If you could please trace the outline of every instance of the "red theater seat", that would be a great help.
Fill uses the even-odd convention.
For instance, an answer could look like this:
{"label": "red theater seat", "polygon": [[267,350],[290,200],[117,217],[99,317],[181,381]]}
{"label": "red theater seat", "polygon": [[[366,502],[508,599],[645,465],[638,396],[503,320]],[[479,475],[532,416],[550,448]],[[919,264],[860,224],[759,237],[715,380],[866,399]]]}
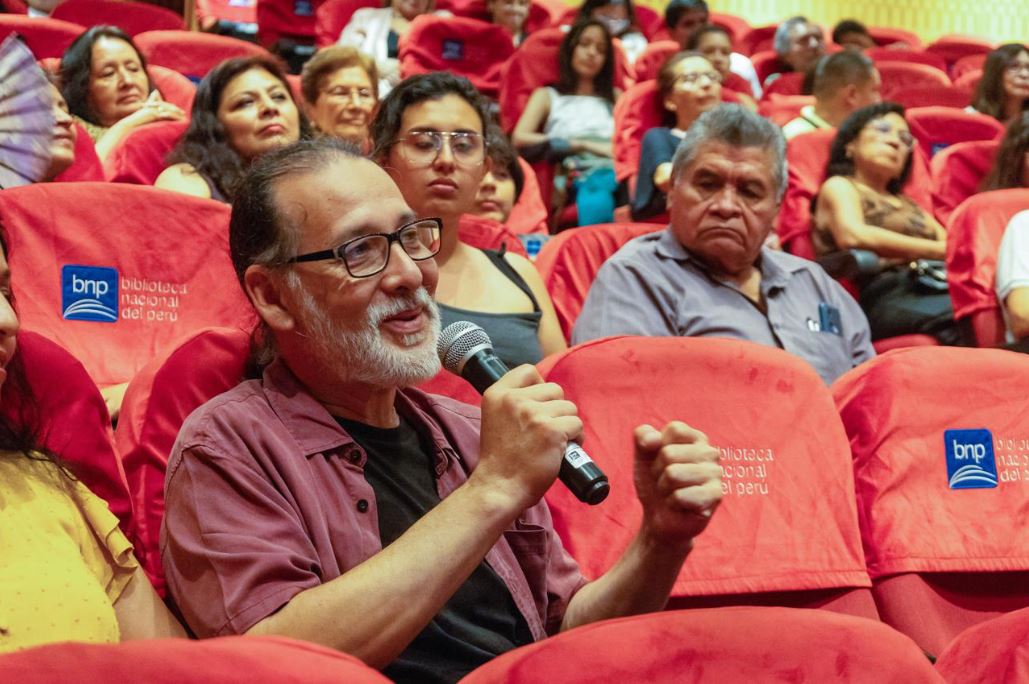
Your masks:
{"label": "red theater seat", "polygon": [[682,50],[676,41],[668,40],[659,40],[648,44],[633,66],[635,80],[637,84],[646,81],[656,79],[663,64],[673,55]]}
{"label": "red theater seat", "polygon": [[628,682],[712,684],[771,681],[876,683],[889,682],[940,684],[942,680],[911,640],[874,621],[817,611],[779,608],[732,607],[719,609],[669,612],[604,621],[565,632],[547,640],[511,651],[476,669],[461,684],[535,684],[545,672],[547,680],[567,684],[624,684]]}
{"label": "red theater seat", "polygon": [[543,198],[539,182],[533,167],[523,159],[519,158],[518,162],[521,168],[524,178],[522,191],[515,203],[509,216],[506,226],[514,235],[522,235],[532,233],[548,233],[547,219],[549,212]]}
{"label": "red theater seat", "polygon": [[459,236],[461,241],[480,249],[498,250],[503,246],[507,251],[526,256],[525,250],[520,240],[504,225],[490,219],[465,213],[460,219],[459,226]]}
{"label": "red theater seat", "polygon": [[708,20],[710,24],[716,25],[726,29],[730,33],[733,45],[740,48],[744,40],[752,29],[749,23],[745,18],[736,15],[714,12],[710,12]]}
{"label": "red theater seat", "polygon": [[955,638],[937,660],[936,669],[946,681],[955,684],[995,684],[999,682],[1029,682],[1029,609],[1023,609],[987,621],[967,629]]}
{"label": "red theater seat", "polygon": [[962,111],[947,107],[923,107],[907,111],[906,116],[910,129],[928,158],[951,144],[976,140],[992,140],[1003,135],[1003,125],[994,118],[981,114]]}
{"label": "red theater seat", "polygon": [[767,25],[752,27],[748,33],[744,36],[736,46],[739,51],[746,55],[754,57],[760,52],[771,51],[774,35],[777,28],[777,24]]}
{"label": "red theater seat", "polygon": [[12,32],[18,32],[37,60],[51,57],[59,59],[78,35],[86,29],[80,25],[54,19],[31,17],[20,15],[0,14],[0,42]]}
{"label": "red theater seat", "polygon": [[132,131],[114,146],[107,159],[105,166],[108,181],[141,185],[153,185],[159,175],[168,165],[166,159],[188,127],[188,121],[170,121],[168,122],[157,122],[140,127]]}
{"label": "red theater seat", "polygon": [[196,0],[196,9],[197,15],[201,20],[208,18],[234,25],[243,32],[252,34],[256,32],[257,14],[256,10],[257,0]]}
{"label": "red theater seat", "polygon": [[277,637],[227,637],[197,641],[182,639],[138,640],[109,645],[68,642],[42,646],[0,656],[0,681],[21,684],[55,684],[59,682],[77,682],[81,684],[99,684],[103,682],[145,682],[149,684],[298,684],[388,684],[390,680],[352,656],[314,644]]}
{"label": "red theater seat", "polygon": [[784,63],[780,61],[777,54],[772,50],[765,50],[751,55],[751,61],[759,80],[763,85],[768,77],[774,73],[789,73],[788,68]]}
{"label": "red theater seat", "polygon": [[133,36],[146,31],[165,30],[182,30],[184,26],[182,16],[168,9],[151,4],[121,0],[66,0],[57,5],[50,16],[54,19],[61,20],[87,27],[98,25],[114,25]]}
{"label": "red theater seat", "polygon": [[762,96],[763,100],[776,96],[797,96],[804,95],[803,90],[805,75],[798,72],[788,72],[781,75],[765,87]]}
{"label": "red theater seat", "polygon": [[376,0],[326,0],[315,10],[315,45],[320,48],[335,44],[338,40],[343,30],[353,15],[358,9],[367,8],[377,8],[383,6]]}
{"label": "red theater seat", "polygon": [[891,100],[902,105],[907,109],[926,107],[949,107],[962,110],[969,106],[972,96],[972,92],[965,88],[954,85],[945,88],[937,86],[914,86],[898,91],[892,92],[890,96]]}
{"label": "red theater seat", "polygon": [[194,84],[185,76],[171,69],[157,65],[149,66],[147,70],[152,83],[166,101],[176,105],[184,111],[188,120],[190,116],[196,91]]}
{"label": "red theater seat", "polygon": [[912,87],[927,87],[950,88],[952,84],[945,71],[939,69],[929,65],[902,61],[880,61],[876,65],[882,80],[882,99],[887,100],[892,100],[895,93],[901,92]]}
{"label": "red theater seat", "polygon": [[101,181],[105,180],[104,168],[96,152],[93,142],[83,126],[77,122],[74,125],[76,129],[75,158],[73,164],[54,179],[55,182],[68,182]]}
{"label": "red theater seat", "polygon": [[500,88],[502,66],[515,51],[510,34],[500,26],[475,19],[429,15],[420,15],[413,21],[407,34],[400,42],[399,58],[402,77],[438,71],[446,71],[468,78],[482,93],[495,98]]}
{"label": "red theater seat", "polygon": [[873,60],[877,65],[882,62],[902,62],[928,65],[946,73],[947,66],[945,61],[939,55],[921,50],[905,50],[882,47],[878,47],[865,50],[865,55]]}
{"label": "red theater seat", "polygon": [[813,105],[815,101],[814,97],[809,95],[773,95],[758,102],[758,113],[767,118],[780,127],[797,117],[804,106]]}
{"label": "red theater seat", "polygon": [[256,14],[258,29],[258,42],[265,47],[271,47],[281,40],[291,40],[310,45],[313,44],[315,33],[315,12],[323,0],[258,0]]}
{"label": "red theater seat", "polygon": [[966,199],[977,193],[983,181],[991,170],[999,145],[999,140],[981,140],[953,144],[935,155],[930,163],[934,212],[941,224],[946,225],[954,209]]}
{"label": "red theater seat", "polygon": [[957,207],[952,214],[948,225],[947,258],[948,283],[956,321],[969,318],[974,332],[977,346],[984,347],[995,346],[1004,343],[1004,326],[995,292],[996,259],[1003,233],[1010,219],[1017,213],[1029,207],[1029,189],[1008,189],[974,195]]}
{"label": "red theater seat", "polygon": [[570,339],[572,329],[585,301],[589,289],[601,265],[623,245],[630,240],[641,235],[663,229],[662,225],[647,223],[617,223],[568,229],[554,236],[544,244],[537,257],[535,264],[552,299],[559,322],[566,339]]}
{"label": "red theater seat", "polygon": [[100,388],[129,381],[141,367],[184,334],[209,325],[250,326],[255,316],[238,285],[228,254],[227,205],[152,188],[120,184],[77,183],[73,184],[39,184],[0,192],[0,210],[11,248],[12,288],[20,301],[22,326],[46,335],[76,355]]}
{"label": "red theater seat", "polygon": [[[912,51],[919,50],[922,46],[922,42],[919,36],[913,32],[902,29],[889,27],[869,27],[868,31],[874,42],[880,46],[884,46],[893,45],[897,43],[904,43],[908,45]],[[895,50],[902,53],[904,50]]]}
{"label": "red theater seat", "polygon": [[0,0],[0,9],[11,14],[18,14],[22,15],[27,14],[28,7],[23,0]]}
{"label": "red theater seat", "polygon": [[1029,401],[1024,389],[1029,381],[1029,365],[1022,355],[1000,350],[974,350],[940,346],[898,350],[865,363],[840,378],[831,388],[851,444],[864,551],[882,619],[909,636],[930,653],[938,654],[962,629],[1000,614],[1029,606],[1029,536],[1021,533],[1029,524],[1029,483],[1025,482],[1024,461],[1029,454]]}
{"label": "red theater seat", "polygon": [[614,337],[582,344],[539,363],[543,377],[559,384],[585,417],[584,446],[612,482],[609,497],[598,506],[584,506],[560,483],[546,493],[557,532],[587,578],[597,578],[613,566],[636,533],[643,514],[633,484],[632,430],[643,422],[660,428],[671,420],[683,420],[705,433],[721,453],[723,501],[706,531],[698,539],[671,592],[670,607],[716,607],[724,605],[779,605],[830,609],[876,619],[866,571],[853,492],[854,482],[847,440],[827,387],[807,362],[779,349],[728,339],[660,337]]}
{"label": "red theater seat", "polygon": [[993,50],[993,44],[982,39],[969,36],[955,35],[947,35],[939,38],[924,49],[942,57],[950,67],[961,59],[970,55],[986,54]]}
{"label": "red theater seat", "polygon": [[955,86],[963,88],[973,92],[977,89],[979,83],[982,78],[983,73],[983,69],[971,69],[962,74],[960,77],[955,77],[954,82]]}
{"label": "red theater seat", "polygon": [[237,57],[262,57],[271,58],[270,53],[256,44],[235,38],[207,33],[169,30],[170,31],[149,31],[135,36],[135,42],[150,64],[171,69],[195,81],[199,81],[212,69],[226,59]]}
{"label": "red theater seat", "polygon": [[986,58],[988,53],[976,53],[961,58],[954,63],[951,70],[951,74],[955,82],[961,77],[970,72],[975,71],[981,72],[985,64]]}

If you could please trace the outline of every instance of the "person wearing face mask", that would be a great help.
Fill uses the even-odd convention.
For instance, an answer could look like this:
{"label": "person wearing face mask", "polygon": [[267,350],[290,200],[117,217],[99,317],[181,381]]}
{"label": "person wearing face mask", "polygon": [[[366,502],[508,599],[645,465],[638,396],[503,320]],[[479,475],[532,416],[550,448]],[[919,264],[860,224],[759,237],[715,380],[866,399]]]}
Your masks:
{"label": "person wearing face mask", "polygon": [[314,126],[322,133],[350,141],[365,151],[370,151],[369,127],[378,101],[378,79],[374,60],[351,47],[331,46],[320,50],[304,65],[301,77],[301,86],[307,112]]}
{"label": "person wearing face mask", "polygon": [[515,46],[520,45],[526,37],[525,22],[528,17],[531,4],[530,0],[487,0],[486,4],[487,10],[490,15],[492,23],[501,26],[510,32]]}
{"label": "person wearing face mask", "polygon": [[631,65],[645,50],[648,43],[637,22],[632,0],[585,0],[581,6],[575,22],[591,19],[601,22],[611,36],[620,40],[622,50]]}
{"label": "person wearing face mask", "polygon": [[157,187],[224,202],[231,202],[236,184],[252,161],[262,154],[310,135],[310,128],[306,118],[298,109],[285,76],[275,61],[262,57],[228,59],[207,75],[198,86],[189,127],[168,159],[169,165],[154,182]]}

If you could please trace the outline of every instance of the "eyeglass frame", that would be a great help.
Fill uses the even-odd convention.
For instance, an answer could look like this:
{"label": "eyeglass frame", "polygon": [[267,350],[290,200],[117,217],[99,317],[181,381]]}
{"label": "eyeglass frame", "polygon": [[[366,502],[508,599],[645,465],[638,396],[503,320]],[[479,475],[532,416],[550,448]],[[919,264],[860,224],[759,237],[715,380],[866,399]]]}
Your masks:
{"label": "eyeglass frame", "polygon": [[[899,130],[890,125],[882,116],[871,120],[866,124],[866,128],[869,128],[880,137],[884,137],[893,134],[901,144],[906,146],[909,149],[913,149],[918,140],[915,137],[910,131]],[[907,140],[901,135],[906,134]],[[882,127],[887,126],[887,128]]]}
{"label": "eyeglass frame", "polygon": [[1029,72],[1029,63],[1012,61],[1003,67],[1004,74],[1018,74],[1023,71]]}
{"label": "eyeglass frame", "polygon": [[[437,217],[427,217],[414,219],[402,225],[390,233],[373,233],[357,236],[348,240],[333,248],[311,252],[295,256],[285,261],[287,265],[292,264],[313,262],[333,259],[343,264],[349,275],[353,278],[365,278],[377,275],[387,269],[392,249],[393,243],[398,243],[408,257],[415,261],[424,261],[436,256],[439,252],[442,242],[443,220]],[[359,275],[354,274],[345,257],[345,251],[348,246],[360,241],[379,237],[386,237],[387,243],[386,256],[381,267],[370,273]],[[427,256],[419,257],[412,256],[406,249],[401,241],[401,233],[410,228],[424,222],[432,222],[439,234],[439,245],[436,250]]]}
{"label": "eyeglass frame", "polygon": [[[392,141],[391,146],[400,145],[401,153],[409,162],[418,163],[434,164],[438,159],[444,148],[444,140],[447,140],[446,144],[449,148],[455,162],[465,166],[465,162],[458,162],[457,157],[454,153],[453,142],[454,136],[467,136],[480,139],[482,143],[482,159],[478,162],[470,165],[478,166],[484,163],[488,157],[489,141],[485,135],[474,131],[463,130],[452,131],[421,130],[417,129],[408,132],[406,136],[396,138]],[[432,159],[427,162],[417,162],[407,157],[403,150],[402,144],[415,135],[430,135],[439,141]]]}
{"label": "eyeglass frame", "polygon": [[678,89],[686,85],[693,87],[699,84],[700,79],[705,77],[713,84],[722,84],[724,80],[723,76],[717,71],[713,70],[697,73],[679,74],[674,81],[674,87]]}

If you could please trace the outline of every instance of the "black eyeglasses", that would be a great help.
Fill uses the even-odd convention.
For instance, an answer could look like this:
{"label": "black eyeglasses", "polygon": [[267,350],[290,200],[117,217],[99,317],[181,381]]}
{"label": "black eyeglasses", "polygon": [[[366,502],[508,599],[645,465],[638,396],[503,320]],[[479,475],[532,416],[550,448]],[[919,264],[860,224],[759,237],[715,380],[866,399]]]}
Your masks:
{"label": "black eyeglasses", "polygon": [[299,255],[290,259],[285,263],[300,263],[336,259],[342,262],[351,276],[357,278],[369,277],[378,274],[387,267],[392,243],[397,241],[411,259],[417,261],[429,259],[438,253],[441,245],[442,220],[438,218],[425,218],[415,220],[403,225],[392,233],[379,233],[360,236],[347,241],[335,248]]}

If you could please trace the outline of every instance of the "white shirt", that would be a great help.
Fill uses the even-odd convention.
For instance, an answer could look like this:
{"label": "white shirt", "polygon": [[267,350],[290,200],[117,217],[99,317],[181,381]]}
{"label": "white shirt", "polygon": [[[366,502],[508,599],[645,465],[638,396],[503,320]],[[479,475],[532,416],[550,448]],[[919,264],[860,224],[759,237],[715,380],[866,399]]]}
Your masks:
{"label": "white shirt", "polygon": [[1008,332],[1008,342],[1015,341],[1010,331],[1006,307],[1004,303],[1009,294],[1016,289],[1029,287],[1029,209],[1015,215],[1007,225],[1000,246],[997,259],[996,282],[996,290]]}
{"label": "white shirt", "polygon": [[747,80],[751,85],[753,93],[755,99],[760,99],[762,92],[762,87],[752,63],[750,59],[744,55],[734,52],[730,54],[730,71],[737,74]]}

